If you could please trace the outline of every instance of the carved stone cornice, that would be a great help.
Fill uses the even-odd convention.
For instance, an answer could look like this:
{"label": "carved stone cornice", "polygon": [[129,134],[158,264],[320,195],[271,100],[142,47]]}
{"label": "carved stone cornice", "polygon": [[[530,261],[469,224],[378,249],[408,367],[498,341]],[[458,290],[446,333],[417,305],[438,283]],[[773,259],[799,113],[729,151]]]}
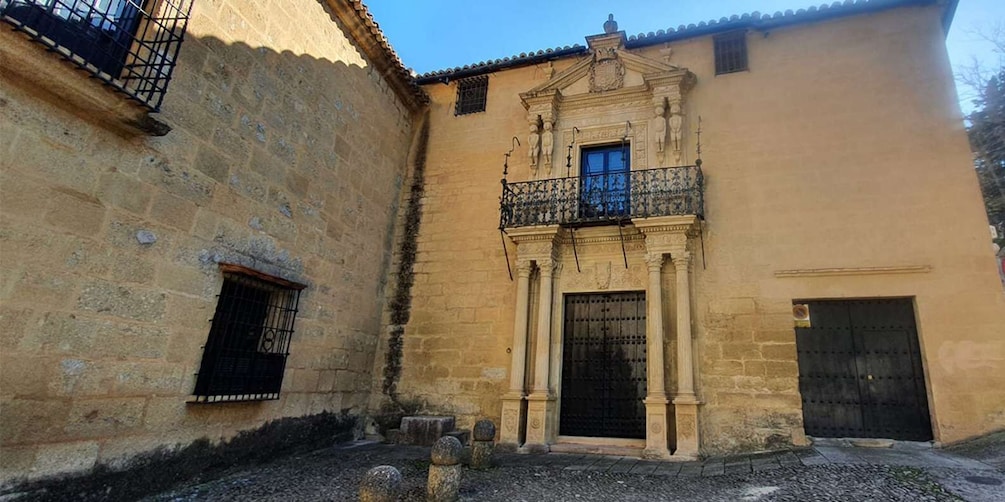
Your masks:
{"label": "carved stone cornice", "polygon": [[555,225],[548,226],[524,227],[507,230],[507,234],[517,246],[517,252],[518,260],[523,259],[539,261],[546,260],[554,260],[558,256],[560,243],[559,234],[560,227]]}
{"label": "carved stone cornice", "polygon": [[633,224],[645,235],[646,250],[650,253],[667,253],[674,254],[688,249],[690,240],[697,236],[700,229],[700,223],[696,216],[690,215],[686,216],[671,216],[637,219],[633,220]]}
{"label": "carved stone cornice", "polygon": [[930,265],[911,265],[907,266],[865,267],[830,268],[779,270],[774,272],[775,276],[781,278],[806,277],[842,276],[855,275],[907,274],[931,272],[932,268]]}

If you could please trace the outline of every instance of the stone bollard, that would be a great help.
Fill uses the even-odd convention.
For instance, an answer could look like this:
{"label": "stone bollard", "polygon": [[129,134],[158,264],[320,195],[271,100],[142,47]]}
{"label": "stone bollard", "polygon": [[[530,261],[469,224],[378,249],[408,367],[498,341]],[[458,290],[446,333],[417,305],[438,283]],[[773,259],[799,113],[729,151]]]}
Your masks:
{"label": "stone bollard", "polygon": [[402,477],[399,471],[394,467],[385,465],[372,468],[365,474],[360,484],[359,497],[359,502],[393,502],[398,500]]}
{"label": "stone bollard", "polygon": [[459,440],[451,436],[445,436],[438,439],[431,449],[431,464],[429,470],[427,489],[427,501],[432,502],[452,502],[458,500],[458,494],[461,478],[461,470],[460,459],[463,448]]}
{"label": "stone bollard", "polygon": [[495,424],[490,420],[484,419],[479,421],[474,425],[471,458],[471,467],[475,469],[488,469],[491,465],[491,457],[493,452],[496,429]]}

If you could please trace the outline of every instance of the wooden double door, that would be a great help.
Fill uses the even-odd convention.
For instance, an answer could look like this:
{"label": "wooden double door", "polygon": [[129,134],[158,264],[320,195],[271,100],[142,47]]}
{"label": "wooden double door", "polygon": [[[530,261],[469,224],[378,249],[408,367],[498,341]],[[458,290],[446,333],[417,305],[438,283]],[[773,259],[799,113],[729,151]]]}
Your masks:
{"label": "wooden double door", "polygon": [[912,300],[908,299],[873,299],[867,300],[817,301],[798,301],[794,303],[809,305],[810,327],[796,327],[800,387],[805,430],[808,435],[819,437],[857,437],[923,441],[932,440],[932,433],[922,361]]}
{"label": "wooden double door", "polygon": [[564,301],[563,359],[559,433],[566,436],[577,436],[644,439],[645,435],[645,409],[643,401],[646,395],[646,309],[644,292],[622,292],[616,293],[566,295]]}

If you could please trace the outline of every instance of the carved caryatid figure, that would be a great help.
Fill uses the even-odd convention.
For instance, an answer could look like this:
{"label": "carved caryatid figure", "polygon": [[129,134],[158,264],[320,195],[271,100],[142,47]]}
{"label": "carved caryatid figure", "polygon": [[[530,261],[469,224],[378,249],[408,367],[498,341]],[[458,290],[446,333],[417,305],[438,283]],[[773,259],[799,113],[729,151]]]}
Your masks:
{"label": "carved caryatid figure", "polygon": [[536,173],[537,167],[537,161],[540,151],[540,135],[538,132],[538,126],[536,122],[530,124],[529,129],[530,133],[528,139],[528,144],[529,164],[534,172]]}
{"label": "carved caryatid figure", "polygon": [[654,110],[655,115],[651,122],[651,126],[653,130],[654,140],[657,152],[660,153],[664,152],[666,137],[666,120],[664,116],[665,110],[662,103],[656,106]]}
{"label": "carved caryatid figure", "polygon": [[542,147],[544,158],[544,163],[547,169],[551,167],[552,157],[554,142],[554,135],[552,129],[552,121],[544,121],[544,131],[542,135]]}
{"label": "carved caryatid figure", "polygon": [[681,114],[681,110],[679,104],[672,104],[670,109],[669,126],[671,147],[679,163],[682,146],[682,132],[683,118]]}

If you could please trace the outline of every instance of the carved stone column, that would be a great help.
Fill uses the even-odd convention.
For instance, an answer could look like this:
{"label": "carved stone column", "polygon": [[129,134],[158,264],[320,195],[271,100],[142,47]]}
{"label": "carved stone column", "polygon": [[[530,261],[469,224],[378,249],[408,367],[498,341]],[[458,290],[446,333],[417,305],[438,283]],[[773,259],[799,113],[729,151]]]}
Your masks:
{"label": "carved stone column", "polygon": [[[633,224],[644,233],[650,271],[647,300],[654,294],[661,295],[657,263],[662,263],[662,257],[669,253],[676,269],[675,297],[676,301],[676,319],[678,391],[673,400],[676,436],[676,448],[672,458],[692,459],[697,457],[699,449],[698,401],[696,397],[694,384],[695,378],[692,349],[690,271],[690,255],[688,251],[691,239],[696,236],[700,223],[695,216],[668,216],[633,220]],[[652,350],[648,352],[650,359],[648,368],[652,368],[656,340],[647,338],[647,343]],[[650,309],[647,319],[650,327],[657,320],[662,321],[662,312],[653,313]],[[657,370],[649,369],[650,373],[649,384],[650,394],[659,388],[650,375]],[[651,427],[650,406],[647,396],[647,425]],[[647,450],[651,447],[647,438]],[[659,255],[660,261],[654,256]]]}
{"label": "carved stone column", "polygon": [[540,289],[537,336],[535,351],[535,362],[533,391],[528,397],[528,428],[525,448],[531,451],[548,451],[548,444],[552,438],[550,431],[554,424],[552,419],[555,399],[549,388],[549,373],[551,334],[551,320],[553,296],[553,273],[556,265],[554,259],[538,259],[537,263],[540,274]]}
{"label": "carved stone column", "polygon": [[[548,451],[547,444],[552,438],[549,427],[554,428],[554,420],[549,420],[550,412],[555,406],[555,397],[550,391],[548,374],[549,366],[553,278],[558,250],[559,226],[547,226],[512,228],[506,234],[517,245],[518,267],[517,299],[512,352],[512,370],[509,390],[503,397],[501,445],[523,447],[530,451]],[[533,358],[535,376],[530,395],[524,396],[529,326],[529,313],[530,265],[533,261],[539,267],[541,283],[536,348]],[[525,444],[520,446],[521,433]]]}
{"label": "carved stone column", "polygon": [[697,457],[699,446],[698,409],[699,402],[696,397],[694,389],[694,378],[691,317],[690,266],[691,257],[689,251],[678,251],[672,254],[676,276],[677,320],[677,336],[678,392],[674,399],[677,436],[677,446],[674,457]]}
{"label": "carved stone column", "polygon": [[644,400],[646,411],[646,447],[643,453],[644,458],[670,458],[667,437],[667,429],[668,401],[665,388],[664,337],[664,326],[662,312],[662,291],[661,276],[664,257],[663,252],[647,253],[648,284],[646,292],[647,314],[646,338],[647,344],[647,395]]}
{"label": "carved stone column", "polygon": [[529,281],[532,265],[531,261],[527,259],[518,259],[517,264],[517,292],[515,316],[509,391],[502,397],[502,426],[500,432],[500,443],[517,447],[520,442],[520,424],[525,422],[524,391],[524,386],[526,374],[526,361],[528,334]]}

